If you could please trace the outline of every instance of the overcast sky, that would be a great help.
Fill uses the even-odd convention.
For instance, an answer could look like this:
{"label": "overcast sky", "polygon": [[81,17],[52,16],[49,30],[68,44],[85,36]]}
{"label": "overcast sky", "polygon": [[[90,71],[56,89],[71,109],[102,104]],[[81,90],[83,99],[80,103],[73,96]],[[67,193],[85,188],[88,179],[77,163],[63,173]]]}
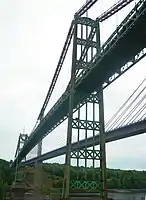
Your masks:
{"label": "overcast sky", "polygon": [[[0,157],[9,160],[13,158],[16,149],[19,133],[24,131],[29,134],[34,125],[46,95],[48,89],[60,55],[74,13],[81,7],[85,0],[55,0],[51,1],[47,0],[39,1],[41,0],[0,0],[0,67],[1,71],[0,76],[0,119],[1,123],[0,128]],[[119,168],[146,169],[146,147],[145,143],[146,139],[145,135],[139,136],[111,143],[107,145],[107,153],[108,167],[115,168]],[[144,59],[131,69],[107,89],[104,94],[105,98],[105,118],[109,119],[122,104],[145,77],[145,59]],[[59,78],[58,83],[47,110],[54,104],[65,88],[69,79],[71,63],[71,51]],[[44,140],[43,149],[43,153],[65,144],[65,134],[66,129],[64,124],[58,129],[57,129]],[[133,3],[117,15],[101,24],[101,39],[103,43],[133,6],[135,2]],[[100,0],[89,13],[89,17],[94,19],[113,4],[116,0]],[[61,161],[62,158],[54,161]]]}

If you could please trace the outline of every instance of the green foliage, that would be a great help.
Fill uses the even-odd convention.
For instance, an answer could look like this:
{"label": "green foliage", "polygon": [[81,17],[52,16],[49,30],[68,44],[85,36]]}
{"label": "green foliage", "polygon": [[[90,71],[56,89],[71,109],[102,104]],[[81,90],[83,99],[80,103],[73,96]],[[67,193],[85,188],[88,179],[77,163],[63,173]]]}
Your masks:
{"label": "green foliage", "polygon": [[[108,187],[110,189],[145,189],[146,187],[146,171],[125,170],[116,169],[107,169],[107,173]],[[53,179],[54,180],[58,180],[58,182],[54,184],[55,187],[59,187],[58,186],[62,187],[62,185],[64,173],[63,174],[64,165],[60,165],[55,163],[53,164],[44,164],[44,166],[43,167],[45,172],[49,174],[49,177]],[[71,167],[71,180],[77,180],[77,174],[79,178],[79,180],[84,180],[85,175],[85,171],[84,167],[76,168],[78,167]],[[93,173],[95,174],[96,178],[96,180],[99,180],[100,174],[99,169],[88,168],[87,173],[88,181],[92,181],[93,179]]]}
{"label": "green foliage", "polygon": [[12,183],[13,177],[12,171],[9,166],[9,162],[8,162],[4,160],[0,159],[0,180],[2,180],[8,184],[9,185]]}
{"label": "green foliage", "polygon": [[0,159],[0,199],[4,199],[3,198],[10,189],[10,184],[11,186],[14,176],[13,178],[13,173],[9,166],[9,162],[8,162],[4,160]]}
{"label": "green foliage", "polygon": [[[146,171],[125,170],[115,169],[107,169],[107,173],[108,187],[110,189],[145,189],[146,187]],[[43,184],[40,189],[42,193],[49,194],[51,187],[56,188],[62,188],[63,181],[64,175],[64,165],[61,165],[56,163],[52,164],[46,164],[43,164],[43,171],[44,173]],[[9,162],[0,159],[0,199],[9,191],[10,187],[11,184],[14,179],[14,173],[10,167],[9,166]],[[85,179],[85,168],[83,167],[78,168],[76,167],[71,167],[71,180],[77,180],[77,175],[79,180],[84,181]],[[27,182],[32,182],[33,180],[34,169],[33,168],[25,167],[26,168],[22,169],[20,175],[21,179],[27,179]],[[88,181],[92,181],[93,177],[93,173],[97,179],[95,180],[99,180],[100,174],[100,172],[98,168],[94,169],[92,168],[88,168],[86,172],[87,174]]]}

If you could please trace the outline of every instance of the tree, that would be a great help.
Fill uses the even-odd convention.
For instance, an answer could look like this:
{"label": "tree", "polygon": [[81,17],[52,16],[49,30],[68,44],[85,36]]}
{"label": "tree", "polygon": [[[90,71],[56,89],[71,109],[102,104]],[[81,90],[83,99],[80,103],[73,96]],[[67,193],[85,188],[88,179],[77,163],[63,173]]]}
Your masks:
{"label": "tree", "polygon": [[[145,189],[146,187],[146,171],[127,170],[113,169],[107,169],[108,188],[111,189]],[[56,164],[58,163],[50,164],[45,163],[44,165],[43,163],[43,173],[42,177],[43,183],[40,189],[43,193],[47,194],[51,188],[62,188],[63,181],[64,175],[64,165]],[[0,199],[2,199],[3,195],[5,195],[8,190],[9,190],[13,180],[14,180],[14,172],[9,166],[9,162],[8,162],[4,160],[0,160]],[[26,167],[21,169],[21,172],[23,176],[21,177],[24,182],[29,185],[33,185],[34,177],[34,168],[32,167]],[[76,167],[71,167],[71,180],[77,180],[77,175],[79,178],[79,180],[85,180],[85,168],[83,167],[78,168]],[[90,182],[93,178],[93,174],[95,174],[96,178],[96,180],[99,180],[100,176],[100,172],[99,167],[95,169],[91,167],[87,169],[87,177]]]}

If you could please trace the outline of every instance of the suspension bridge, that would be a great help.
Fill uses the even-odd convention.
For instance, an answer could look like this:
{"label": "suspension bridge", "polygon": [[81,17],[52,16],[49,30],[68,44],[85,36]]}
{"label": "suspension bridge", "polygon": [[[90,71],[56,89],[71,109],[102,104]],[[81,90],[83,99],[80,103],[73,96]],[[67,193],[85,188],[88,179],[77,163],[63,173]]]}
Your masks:
{"label": "suspension bridge", "polygon": [[[89,0],[76,12],[70,26],[64,46],[51,84],[36,123],[32,131],[29,136],[25,134],[20,134],[16,151],[15,158],[11,166],[16,168],[16,174],[19,170],[20,163],[24,165],[35,164],[36,169],[42,161],[65,154],[65,159],[64,180],[62,192],[62,198],[66,199],[70,197],[70,188],[85,188],[98,190],[102,199],[107,199],[106,156],[106,152],[105,143],[136,135],[141,134],[146,132],[146,102],[145,100],[146,94],[145,90],[146,86],[146,80],[145,78],[135,91],[106,124],[104,124],[104,107],[103,90],[136,64],[146,55],[146,0],[139,0],[130,12],[102,46],[100,38],[100,24],[109,18],[132,2],[132,0],[121,0],[94,20],[88,17],[87,13],[90,8],[93,7],[97,0]],[[44,113],[54,89],[65,60],[69,47],[72,43],[73,46],[72,51],[72,58],[71,77],[66,89],[62,95],[46,115]],[[42,155],[42,140],[65,120],[68,122],[66,146],[64,146]],[[70,180],[70,167],[72,159],[76,160],[76,166],[80,167],[80,159],[84,160],[85,172],[88,167],[88,160],[92,160],[92,167],[96,169],[96,162],[100,162],[100,179],[99,181],[94,173],[93,177],[93,181],[88,181],[86,173],[85,174],[84,180]],[[30,159],[25,158],[36,145],[38,145],[37,157]],[[92,108],[90,110],[91,119],[89,121],[89,115],[88,110],[89,104]],[[84,118],[81,114],[81,107],[85,108]],[[85,139],[80,138],[84,131]],[[75,137],[77,142],[72,142]],[[76,134],[73,133],[76,129]]]}

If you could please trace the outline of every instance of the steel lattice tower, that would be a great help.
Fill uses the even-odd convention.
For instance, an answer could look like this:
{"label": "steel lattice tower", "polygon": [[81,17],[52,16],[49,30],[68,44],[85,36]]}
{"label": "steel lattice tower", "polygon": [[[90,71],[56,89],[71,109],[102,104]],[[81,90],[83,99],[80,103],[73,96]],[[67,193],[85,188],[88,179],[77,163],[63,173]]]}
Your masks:
{"label": "steel lattice tower", "polygon": [[[74,22],[73,54],[72,52],[72,62],[71,79],[68,88],[70,88],[69,105],[68,125],[67,134],[67,148],[65,160],[65,168],[64,175],[63,192],[62,196],[64,200],[70,197],[70,189],[73,188],[96,189],[100,194],[102,199],[107,199],[107,194],[106,171],[106,160],[104,130],[104,113],[103,92],[102,85],[94,93],[90,94],[84,94],[88,97],[83,101],[83,103],[78,105],[76,111],[78,116],[75,119],[74,115],[74,111],[73,107],[74,103],[74,94],[76,87],[76,80],[78,76],[79,71],[86,68],[89,68],[90,64],[90,60],[94,57],[94,52],[98,53],[100,50],[100,31],[99,22],[91,19],[87,17],[83,17],[75,16]],[[85,173],[82,179],[78,176],[76,180],[71,181],[70,177],[70,173],[71,159],[75,159],[77,163],[77,168],[79,165],[80,159],[84,160]],[[84,130],[85,136],[85,146],[83,150],[78,150],[72,151],[72,140],[74,132],[73,129],[77,129],[77,140],[79,143],[80,139],[81,131]],[[100,162],[100,177],[101,178],[97,177],[96,168],[93,174],[93,180],[88,182],[87,172],[88,160],[92,160],[92,167],[95,168],[95,164],[97,160]],[[89,135],[92,131],[93,141],[93,148],[89,149],[86,142]],[[97,150],[95,146],[95,141],[94,136],[100,133],[100,148]],[[92,120],[88,120],[88,108],[89,104],[92,105]],[[82,119],[80,110],[83,105],[85,106],[85,119]],[[75,92],[81,93],[85,93],[85,91],[77,91]]]}
{"label": "steel lattice tower", "polygon": [[[24,143],[27,141],[28,137],[28,135],[26,134],[22,134],[20,133],[17,146],[16,153],[15,154],[15,158],[17,158],[17,161],[15,171],[15,176],[14,183],[16,183],[19,175],[18,176],[20,169],[19,170],[20,167],[18,161],[18,157],[17,157],[23,147]],[[22,160],[25,161],[26,161],[26,157]]]}

